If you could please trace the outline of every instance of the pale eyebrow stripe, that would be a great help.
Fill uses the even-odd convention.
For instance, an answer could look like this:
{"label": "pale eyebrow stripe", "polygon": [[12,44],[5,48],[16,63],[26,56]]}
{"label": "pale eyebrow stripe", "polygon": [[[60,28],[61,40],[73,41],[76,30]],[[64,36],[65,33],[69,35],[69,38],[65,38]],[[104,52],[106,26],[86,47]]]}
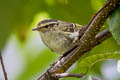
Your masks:
{"label": "pale eyebrow stripe", "polygon": [[45,20],[41,21],[41,24],[43,24],[51,22],[58,22],[58,20],[48,19],[50,20]]}

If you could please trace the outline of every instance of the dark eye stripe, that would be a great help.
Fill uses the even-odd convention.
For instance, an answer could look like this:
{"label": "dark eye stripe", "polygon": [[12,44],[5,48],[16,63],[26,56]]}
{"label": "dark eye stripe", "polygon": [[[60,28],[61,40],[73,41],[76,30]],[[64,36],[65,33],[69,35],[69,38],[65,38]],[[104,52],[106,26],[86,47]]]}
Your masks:
{"label": "dark eye stripe", "polygon": [[50,26],[48,25],[43,26],[46,28],[47,28]]}

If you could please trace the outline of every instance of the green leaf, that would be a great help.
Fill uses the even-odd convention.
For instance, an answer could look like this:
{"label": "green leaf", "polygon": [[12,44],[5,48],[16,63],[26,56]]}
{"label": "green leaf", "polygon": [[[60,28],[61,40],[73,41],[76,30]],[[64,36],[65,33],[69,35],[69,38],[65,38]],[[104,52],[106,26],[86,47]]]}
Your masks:
{"label": "green leaf", "polygon": [[114,52],[116,53],[111,53],[101,54],[97,54],[87,57],[81,61],[79,63],[80,68],[82,71],[82,73],[87,73],[91,68],[94,64],[100,61],[102,61],[108,59],[116,59],[120,58],[120,52]]}
{"label": "green leaf", "polygon": [[113,13],[110,17],[109,22],[109,28],[114,38],[117,42],[118,45],[120,45],[120,7],[118,7]]}

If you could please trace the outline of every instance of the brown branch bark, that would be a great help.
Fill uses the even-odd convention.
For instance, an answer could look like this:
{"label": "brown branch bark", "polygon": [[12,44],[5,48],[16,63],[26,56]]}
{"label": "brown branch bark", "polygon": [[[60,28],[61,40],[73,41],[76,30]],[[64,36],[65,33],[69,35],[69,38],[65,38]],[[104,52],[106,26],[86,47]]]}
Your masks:
{"label": "brown branch bark", "polygon": [[99,44],[105,40],[112,36],[112,35],[108,29],[107,29],[103,30],[103,31],[98,33],[95,38],[91,45],[91,47],[93,47]]}
{"label": "brown branch bark", "polygon": [[3,72],[4,76],[4,79],[7,80],[8,80],[7,76],[7,72],[6,72],[3,60],[1,50],[0,52],[0,59]]}
{"label": "brown branch bark", "polygon": [[87,28],[84,33],[83,35],[74,47],[70,50],[65,53],[66,54],[68,55],[63,56],[50,67],[43,75],[38,78],[38,80],[58,80],[60,79],[52,76],[51,75],[51,74],[62,73],[63,73],[70,68],[70,65],[71,67],[73,63],[74,64],[83,54],[91,49],[95,46],[97,45],[103,41],[111,36],[110,32],[107,30],[103,31],[103,32],[98,34],[97,36],[97,34],[104,23],[105,21],[115,8],[120,4],[120,0],[108,0],[105,4],[97,13],[98,14],[95,14],[89,23],[88,22]]}
{"label": "brown branch bark", "polygon": [[71,73],[56,73],[58,74],[54,74],[52,75],[58,78],[67,77],[75,77],[80,78],[84,76],[84,74]]}

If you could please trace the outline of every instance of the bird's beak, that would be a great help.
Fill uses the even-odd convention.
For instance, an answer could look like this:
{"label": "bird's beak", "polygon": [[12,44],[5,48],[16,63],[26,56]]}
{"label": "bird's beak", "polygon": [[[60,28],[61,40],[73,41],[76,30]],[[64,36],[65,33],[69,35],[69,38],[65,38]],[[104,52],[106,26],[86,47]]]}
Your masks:
{"label": "bird's beak", "polygon": [[32,31],[39,31],[40,29],[40,27],[35,27],[37,28],[32,29]]}

